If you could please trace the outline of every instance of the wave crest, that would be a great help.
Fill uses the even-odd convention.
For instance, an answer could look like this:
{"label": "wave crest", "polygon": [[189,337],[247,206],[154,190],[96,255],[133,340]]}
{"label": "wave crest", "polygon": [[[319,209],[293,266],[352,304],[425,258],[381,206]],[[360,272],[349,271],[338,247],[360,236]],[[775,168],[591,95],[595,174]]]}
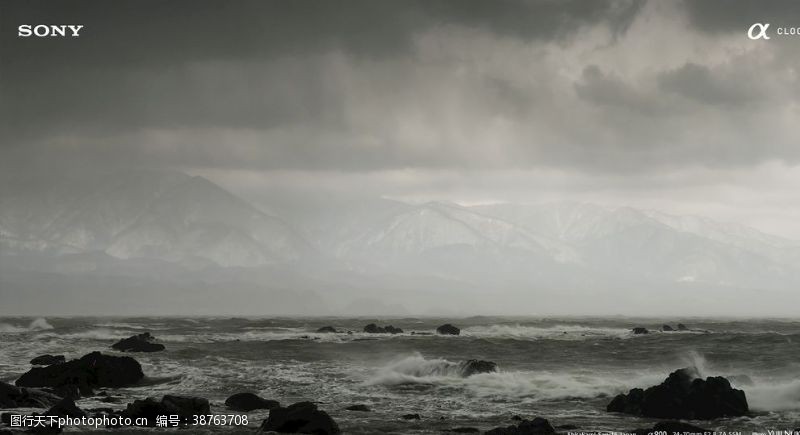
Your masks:
{"label": "wave crest", "polygon": [[37,318],[32,321],[27,327],[23,327],[15,325],[3,323],[0,323],[0,333],[22,333],[35,331],[50,330],[55,328],[50,324],[49,324],[45,318]]}

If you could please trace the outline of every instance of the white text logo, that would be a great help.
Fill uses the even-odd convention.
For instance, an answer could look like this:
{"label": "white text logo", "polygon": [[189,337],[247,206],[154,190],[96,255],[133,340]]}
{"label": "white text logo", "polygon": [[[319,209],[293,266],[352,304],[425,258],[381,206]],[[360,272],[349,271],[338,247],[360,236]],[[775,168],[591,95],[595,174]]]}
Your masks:
{"label": "white text logo", "polygon": [[748,37],[753,40],[760,39],[764,39],[769,40],[770,38],[766,32],[770,25],[769,23],[764,24],[760,23],[755,23],[749,28],[748,33]]}
{"label": "white text logo", "polygon": [[18,36],[21,37],[80,37],[80,32],[84,26],[82,25],[43,25],[45,24],[35,25],[26,24],[18,26]]}

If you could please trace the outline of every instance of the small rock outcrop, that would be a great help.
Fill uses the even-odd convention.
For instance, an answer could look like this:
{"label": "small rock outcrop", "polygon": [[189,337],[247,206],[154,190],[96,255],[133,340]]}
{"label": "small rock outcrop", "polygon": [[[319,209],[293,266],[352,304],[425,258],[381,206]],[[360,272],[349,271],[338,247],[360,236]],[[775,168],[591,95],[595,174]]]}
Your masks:
{"label": "small rock outcrop", "polygon": [[58,402],[44,413],[44,415],[51,416],[56,416],[78,418],[89,416],[86,412],[77,407],[75,403],[72,399],[66,398]]}
{"label": "small rock outcrop", "polygon": [[159,402],[154,398],[150,397],[143,400],[137,400],[127,405],[126,409],[122,411],[121,416],[133,419],[144,417],[147,418],[148,426],[154,426],[158,416],[165,416],[178,415],[183,425],[195,415],[206,415],[210,414],[210,407],[207,399],[198,397],[189,397],[170,395],[165,395]]}
{"label": "small rock outcrop", "polygon": [[728,380],[722,377],[709,377],[705,379],[698,378],[694,368],[684,368],[671,373],[662,384],[643,390],[639,388],[630,390],[628,394],[619,394],[607,405],[607,411],[657,418],[684,419],[710,419],[745,415],[750,411],[743,390],[733,389]]}
{"label": "small rock outcrop", "polygon": [[677,330],[680,331],[688,331],[689,329],[687,326],[681,323],[678,323],[677,326]]}
{"label": "small rock outcrop", "polygon": [[22,388],[4,382],[0,382],[0,409],[11,408],[45,408],[54,405],[63,399],[52,393],[35,388]]}
{"label": "small rock outcrop", "polygon": [[413,414],[405,414],[400,417],[406,420],[420,420],[421,418],[420,414],[416,413],[411,413]]}
{"label": "small rock outcrop", "polygon": [[485,432],[486,435],[551,435],[556,433],[549,421],[543,418],[537,417],[532,420],[524,420],[518,424],[505,427],[499,427]]}
{"label": "small rock outcrop", "polygon": [[632,333],[636,335],[641,335],[650,333],[649,332],[649,330],[647,328],[641,327],[636,327],[632,329]]}
{"label": "small rock outcrop", "polygon": [[334,328],[335,327],[329,326],[323,326],[316,330],[317,333],[338,333],[339,331]]}
{"label": "small rock outcrop", "polygon": [[444,335],[460,335],[460,329],[456,327],[451,324],[446,324],[439,326],[436,330],[437,334]]}
{"label": "small rock outcrop", "polygon": [[352,405],[345,408],[345,410],[353,411],[366,412],[371,412],[371,410],[367,405],[359,404],[355,404],[357,405]]}
{"label": "small rock outcrop", "polygon": [[265,399],[253,393],[247,392],[242,393],[238,393],[231,396],[226,399],[225,404],[228,409],[239,411],[246,412],[258,409],[271,409],[279,407],[280,403],[274,400]]}
{"label": "small rock outcrop", "polygon": [[117,388],[135,385],[144,377],[141,366],[135,359],[125,356],[115,356],[105,355],[99,352],[93,352],[78,359],[58,364],[42,367],[34,367],[17,379],[16,385],[20,387],[52,387],[58,389],[78,388],[81,395],[87,396],[92,394],[94,388],[105,387]]}
{"label": "small rock outcrop", "polygon": [[165,350],[164,344],[154,343],[155,339],[149,332],[144,332],[119,341],[111,346],[113,349],[124,352],[156,352]]}
{"label": "small rock outcrop", "polygon": [[38,356],[30,360],[30,364],[35,365],[42,365],[47,366],[62,363],[66,361],[64,355],[53,355],[47,354],[45,355]]}
{"label": "small rock outcrop", "polygon": [[272,408],[268,418],[264,420],[260,428],[260,432],[299,433],[321,435],[337,435],[341,433],[337,423],[324,411],[318,409],[316,404],[309,402],[299,402],[284,408],[284,407]]}
{"label": "small rock outcrop", "polygon": [[664,332],[671,332],[676,331],[670,325],[664,324],[663,326],[662,324],[661,330]]}
{"label": "small rock outcrop", "polygon": [[401,328],[397,328],[391,325],[388,325],[384,327],[380,327],[373,323],[372,323],[365,326],[363,331],[367,333],[383,333],[396,334],[403,333],[403,330]]}
{"label": "small rock outcrop", "polygon": [[467,377],[475,374],[497,372],[497,367],[496,363],[489,361],[479,360],[471,359],[473,360],[468,360],[461,363],[461,372],[462,376]]}

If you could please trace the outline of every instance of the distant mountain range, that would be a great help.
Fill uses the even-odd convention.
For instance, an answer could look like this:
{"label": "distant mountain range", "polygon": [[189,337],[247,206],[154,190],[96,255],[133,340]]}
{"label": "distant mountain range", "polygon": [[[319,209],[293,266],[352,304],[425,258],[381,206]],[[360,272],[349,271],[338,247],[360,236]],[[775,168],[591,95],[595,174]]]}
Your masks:
{"label": "distant mountain range", "polygon": [[764,233],[740,225],[720,223],[706,218],[667,215],[660,212],[572,203],[534,205],[502,204],[466,207],[442,201],[416,205],[382,199],[357,203],[347,202],[316,210],[270,207],[270,214],[202,177],[166,172],[134,172],[75,184],[67,183],[36,190],[3,190],[0,195],[0,253],[5,271],[41,273],[99,274],[104,276],[165,277],[179,281],[187,276],[235,281],[245,278],[264,286],[272,282],[288,288],[286,276],[300,275],[310,289],[335,282],[347,289],[359,282],[415,283],[444,282],[453,289],[463,286],[508,286],[512,288],[580,288],[653,285],[663,288],[704,285],[751,289],[795,289],[800,282],[800,243]]}

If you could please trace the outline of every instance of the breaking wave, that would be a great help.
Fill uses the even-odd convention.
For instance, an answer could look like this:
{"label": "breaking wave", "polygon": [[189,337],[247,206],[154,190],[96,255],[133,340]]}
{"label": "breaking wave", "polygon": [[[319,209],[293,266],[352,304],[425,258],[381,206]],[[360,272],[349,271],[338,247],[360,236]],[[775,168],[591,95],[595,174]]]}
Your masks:
{"label": "breaking wave", "polygon": [[418,353],[395,361],[380,369],[378,375],[367,383],[370,384],[382,384],[425,383],[434,382],[438,379],[443,378],[464,378],[470,375],[469,365],[469,361],[453,362],[443,359],[427,359]]}
{"label": "breaking wave", "polygon": [[20,333],[36,331],[50,330],[55,328],[50,324],[49,324],[45,318],[37,318],[30,323],[27,327],[23,327],[4,323],[0,323],[0,333]]}
{"label": "breaking wave", "polygon": [[608,375],[596,372],[506,371],[476,374],[464,377],[464,362],[457,363],[442,359],[427,359],[417,353],[394,361],[379,369],[364,384],[372,386],[377,385],[390,386],[421,384],[442,388],[457,388],[466,390],[474,396],[491,396],[500,397],[531,398],[535,400],[552,400],[570,398],[594,398],[612,395],[637,386],[650,385],[661,382],[665,377],[664,373],[650,374],[640,374],[628,376]]}

